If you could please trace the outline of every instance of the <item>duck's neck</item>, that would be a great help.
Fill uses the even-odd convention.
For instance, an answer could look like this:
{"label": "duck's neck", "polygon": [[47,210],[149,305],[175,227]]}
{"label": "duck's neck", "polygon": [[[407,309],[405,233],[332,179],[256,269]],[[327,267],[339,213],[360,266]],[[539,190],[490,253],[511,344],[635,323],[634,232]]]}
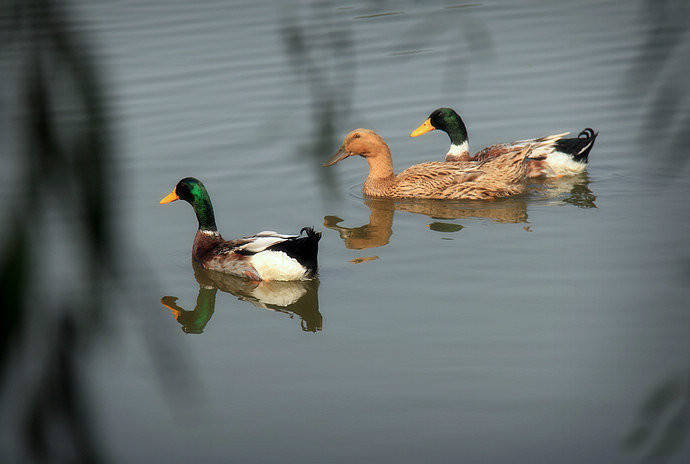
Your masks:
{"label": "duck's neck", "polygon": [[371,179],[374,180],[386,179],[394,177],[394,173],[392,159],[390,151],[387,145],[373,147],[369,153],[365,157],[366,160],[369,166],[369,174],[367,180]]}
{"label": "duck's neck", "polygon": [[446,161],[466,161],[470,159],[468,145],[467,141],[458,144],[451,144],[450,148],[446,155]]}
{"label": "duck's neck", "polygon": [[213,208],[207,193],[194,198],[192,205],[198,220],[198,227],[200,231],[218,232],[217,230]]}
{"label": "duck's neck", "polygon": [[216,226],[213,208],[208,193],[204,191],[199,192],[195,192],[194,199],[192,203],[198,222],[198,229],[194,240],[192,253],[194,260],[202,262],[207,253],[223,240]]}
{"label": "duck's neck", "polygon": [[456,160],[460,161],[469,159],[468,136],[465,124],[459,116],[453,114],[453,116],[445,119],[443,129],[448,135],[451,141],[451,145],[446,157],[447,160]]}
{"label": "duck's neck", "polygon": [[395,178],[390,151],[386,145],[371,151],[366,157],[367,162],[369,165],[369,173],[363,187],[363,191],[366,195],[375,196],[385,196],[386,192],[395,184]]}

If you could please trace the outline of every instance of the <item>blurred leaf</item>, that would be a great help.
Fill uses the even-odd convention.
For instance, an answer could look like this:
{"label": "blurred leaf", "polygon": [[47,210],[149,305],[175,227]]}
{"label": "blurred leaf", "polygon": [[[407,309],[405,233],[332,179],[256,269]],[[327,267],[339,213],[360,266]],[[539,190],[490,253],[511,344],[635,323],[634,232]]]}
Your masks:
{"label": "blurred leaf", "polygon": [[0,265],[0,303],[3,309],[4,315],[0,330],[0,382],[4,381],[4,377],[7,366],[7,356],[13,342],[24,334],[25,314],[23,310],[25,305],[24,300],[27,285],[29,264],[28,241],[28,232],[14,222],[12,230],[2,249],[2,259]]}

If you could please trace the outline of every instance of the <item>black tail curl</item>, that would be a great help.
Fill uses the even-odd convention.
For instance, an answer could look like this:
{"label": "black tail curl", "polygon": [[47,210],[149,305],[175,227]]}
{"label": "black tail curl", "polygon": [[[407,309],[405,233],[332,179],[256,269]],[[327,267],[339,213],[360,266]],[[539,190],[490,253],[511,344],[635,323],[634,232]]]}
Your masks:
{"label": "black tail curl", "polygon": [[591,150],[598,135],[592,128],[586,128],[580,132],[577,138],[562,139],[556,142],[555,147],[556,151],[567,154],[572,157],[575,161],[588,163],[588,157]]}
{"label": "black tail curl", "polygon": [[318,242],[320,240],[321,236],[321,232],[315,232],[315,230],[311,227],[303,227],[300,231],[300,232],[299,236],[306,232],[307,237],[314,239]]}
{"label": "black tail curl", "polygon": [[591,128],[585,128],[584,130],[579,133],[578,138],[582,138],[583,137],[587,139],[594,137],[595,138],[598,134]]}
{"label": "black tail curl", "polygon": [[[311,227],[305,227],[300,230],[300,237],[291,238],[276,244],[268,248],[270,250],[283,252],[307,268],[311,277],[315,277],[318,269],[318,243],[321,237],[321,233],[316,231]],[[307,235],[302,237],[303,232]]]}

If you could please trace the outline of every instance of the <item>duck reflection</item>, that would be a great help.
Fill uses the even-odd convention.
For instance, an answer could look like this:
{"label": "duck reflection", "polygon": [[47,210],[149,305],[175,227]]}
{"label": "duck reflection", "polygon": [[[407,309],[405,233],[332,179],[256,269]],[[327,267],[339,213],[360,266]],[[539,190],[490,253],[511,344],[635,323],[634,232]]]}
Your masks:
{"label": "duck reflection", "polygon": [[[529,202],[545,199],[573,205],[582,208],[596,208],[596,197],[588,187],[589,181],[587,173],[576,176],[565,177],[536,181],[530,188],[530,194],[502,199],[486,201],[410,200],[396,200],[364,197],[364,204],[370,209],[369,222],[359,227],[347,227],[339,225],[344,219],[331,215],[324,217],[324,226],[339,233],[347,248],[359,250],[384,246],[388,244],[392,234],[393,220],[396,210],[425,215],[436,220],[477,219],[487,219],[501,223],[526,223],[528,219],[527,207]],[[435,221],[428,225],[432,230],[443,232],[456,232],[464,228],[459,224]]]}
{"label": "duck reflection", "polygon": [[238,299],[250,303],[258,308],[280,312],[292,316],[299,316],[302,331],[315,332],[322,330],[323,319],[318,307],[318,280],[281,282],[277,281],[250,281],[234,276],[204,269],[194,262],[194,275],[200,287],[194,310],[188,311],[177,304],[177,297],[171,296],[165,296],[161,298],[161,303],[173,312],[173,317],[180,323],[184,332],[189,333],[202,333],[206,325],[213,315],[215,308],[216,294],[218,290],[235,295]]}
{"label": "duck reflection", "polygon": [[[447,220],[471,218],[488,218],[497,222],[507,222],[518,223],[527,221],[526,201],[518,196],[500,200],[483,202],[477,201],[408,200],[400,200],[365,198],[364,203],[370,210],[369,223],[358,227],[351,228],[338,225],[344,220],[336,216],[324,216],[324,226],[337,231],[348,249],[363,249],[379,247],[388,244],[392,234],[393,218],[396,210],[425,215],[433,219]],[[447,232],[460,231],[463,227],[457,224],[440,222],[436,221],[429,225],[431,229]]]}
{"label": "duck reflection", "polygon": [[533,187],[542,191],[546,198],[555,200],[581,208],[596,208],[596,195],[590,190],[588,186],[591,182],[586,172],[579,175],[566,177],[542,179],[537,180],[533,183]]}

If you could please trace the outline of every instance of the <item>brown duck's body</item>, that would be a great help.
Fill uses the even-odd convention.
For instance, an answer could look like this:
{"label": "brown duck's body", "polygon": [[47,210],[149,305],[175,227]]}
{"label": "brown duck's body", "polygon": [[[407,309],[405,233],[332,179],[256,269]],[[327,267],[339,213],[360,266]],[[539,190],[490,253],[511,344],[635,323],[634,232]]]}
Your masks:
{"label": "brown duck's body", "polygon": [[533,148],[531,144],[511,150],[485,161],[431,162],[414,165],[397,175],[394,174],[390,150],[384,140],[375,132],[364,129],[358,129],[349,133],[337,154],[325,165],[332,165],[348,156],[357,155],[363,156],[369,165],[369,174],[363,186],[363,193],[368,196],[383,198],[465,199],[488,199],[504,197],[522,193],[524,189],[529,159]]}

